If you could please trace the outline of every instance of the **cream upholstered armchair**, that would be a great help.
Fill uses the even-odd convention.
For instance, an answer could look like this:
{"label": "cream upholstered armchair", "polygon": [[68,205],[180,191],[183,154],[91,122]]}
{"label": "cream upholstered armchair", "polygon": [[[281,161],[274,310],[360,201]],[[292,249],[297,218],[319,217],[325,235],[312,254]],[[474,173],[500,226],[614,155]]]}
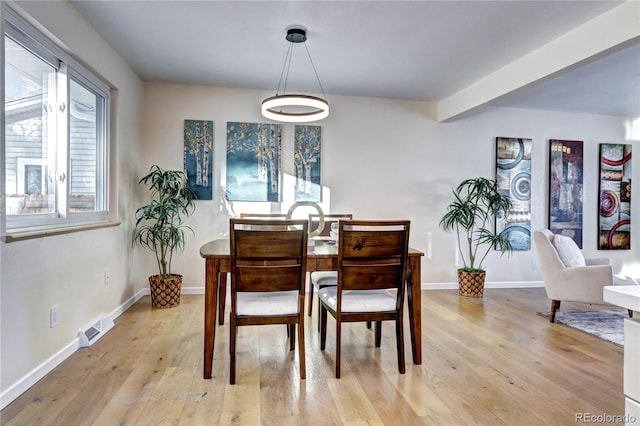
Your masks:
{"label": "cream upholstered armchair", "polygon": [[533,236],[544,281],[546,292],[551,301],[550,322],[554,322],[556,312],[559,308],[561,301],[608,305],[603,299],[603,287],[613,285],[613,271],[608,258],[585,259],[580,250],[571,238],[561,235],[556,235],[547,229],[534,231]]}

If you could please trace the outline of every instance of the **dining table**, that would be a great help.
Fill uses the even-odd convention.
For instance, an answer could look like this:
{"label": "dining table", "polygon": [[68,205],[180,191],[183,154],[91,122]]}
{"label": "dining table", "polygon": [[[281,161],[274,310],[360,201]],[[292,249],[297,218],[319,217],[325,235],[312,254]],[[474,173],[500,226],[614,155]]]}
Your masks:
{"label": "dining table", "polygon": [[[201,246],[200,254],[205,260],[204,339],[204,361],[203,376],[206,380],[212,377],[213,358],[215,341],[216,321],[220,294],[226,294],[226,279],[227,273],[231,272],[230,263],[230,240],[222,238],[210,241]],[[421,257],[425,255],[422,251],[409,247],[407,274],[407,299],[413,364],[422,364],[421,337]],[[307,253],[306,272],[337,270],[338,256],[338,250],[335,242],[324,238],[310,238]],[[220,315],[224,314],[222,308]]]}

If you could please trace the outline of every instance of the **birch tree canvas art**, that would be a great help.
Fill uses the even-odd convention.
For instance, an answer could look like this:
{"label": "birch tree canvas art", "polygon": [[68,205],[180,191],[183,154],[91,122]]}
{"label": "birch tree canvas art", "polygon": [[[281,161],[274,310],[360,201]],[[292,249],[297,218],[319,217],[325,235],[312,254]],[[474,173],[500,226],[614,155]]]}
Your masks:
{"label": "birch tree canvas art", "polygon": [[212,176],[213,152],[213,121],[199,120],[184,120],[184,147],[183,156],[184,170],[187,176],[187,185],[195,194],[197,199],[206,200],[212,200],[213,188]]}
{"label": "birch tree canvas art", "polygon": [[316,126],[296,125],[294,128],[294,156],[295,178],[295,201],[308,201],[321,202],[321,126]]}
{"label": "birch tree canvas art", "polygon": [[281,202],[281,148],[282,126],[278,124],[227,122],[227,183],[226,187],[230,201],[258,201]]}

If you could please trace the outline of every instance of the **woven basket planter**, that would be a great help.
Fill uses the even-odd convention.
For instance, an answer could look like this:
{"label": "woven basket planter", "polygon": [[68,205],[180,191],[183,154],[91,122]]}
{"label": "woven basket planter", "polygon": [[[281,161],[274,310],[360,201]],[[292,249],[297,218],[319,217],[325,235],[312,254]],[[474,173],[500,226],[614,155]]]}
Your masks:
{"label": "woven basket planter", "polygon": [[483,297],[484,286],[486,273],[485,272],[479,273],[465,271],[461,269],[458,269],[459,294],[462,296],[479,298]]}
{"label": "woven basket planter", "polygon": [[157,308],[161,309],[166,308],[170,308],[180,305],[180,300],[182,279],[182,275],[174,274],[167,278],[163,278],[158,275],[150,276],[149,281],[151,297],[152,308]]}

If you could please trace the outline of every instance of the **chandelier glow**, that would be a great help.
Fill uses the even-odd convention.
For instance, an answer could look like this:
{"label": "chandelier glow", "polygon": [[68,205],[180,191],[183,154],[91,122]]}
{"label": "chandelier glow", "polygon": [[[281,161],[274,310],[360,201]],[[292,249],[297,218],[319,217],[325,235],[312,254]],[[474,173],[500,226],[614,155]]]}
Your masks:
{"label": "chandelier glow", "polygon": [[278,86],[275,96],[270,97],[263,100],[261,110],[264,117],[272,120],[284,122],[310,122],[320,120],[329,116],[329,105],[326,99],[314,96],[301,94],[279,94],[281,84],[284,77],[284,90],[286,90],[288,75],[288,71],[290,67],[292,54],[292,45],[295,43],[305,43],[305,47],[310,61],[323,96],[326,98],[316,70],[305,42],[307,39],[305,30],[300,28],[290,28],[287,32],[286,39],[290,44],[287,54]]}
{"label": "chandelier glow", "polygon": [[[317,97],[306,95],[290,94],[292,95],[278,95],[265,99],[262,103],[262,115],[267,118],[278,121],[293,122],[308,122],[320,120],[326,118],[329,114],[329,106],[326,100]],[[296,110],[287,112],[283,108],[294,109]]]}

